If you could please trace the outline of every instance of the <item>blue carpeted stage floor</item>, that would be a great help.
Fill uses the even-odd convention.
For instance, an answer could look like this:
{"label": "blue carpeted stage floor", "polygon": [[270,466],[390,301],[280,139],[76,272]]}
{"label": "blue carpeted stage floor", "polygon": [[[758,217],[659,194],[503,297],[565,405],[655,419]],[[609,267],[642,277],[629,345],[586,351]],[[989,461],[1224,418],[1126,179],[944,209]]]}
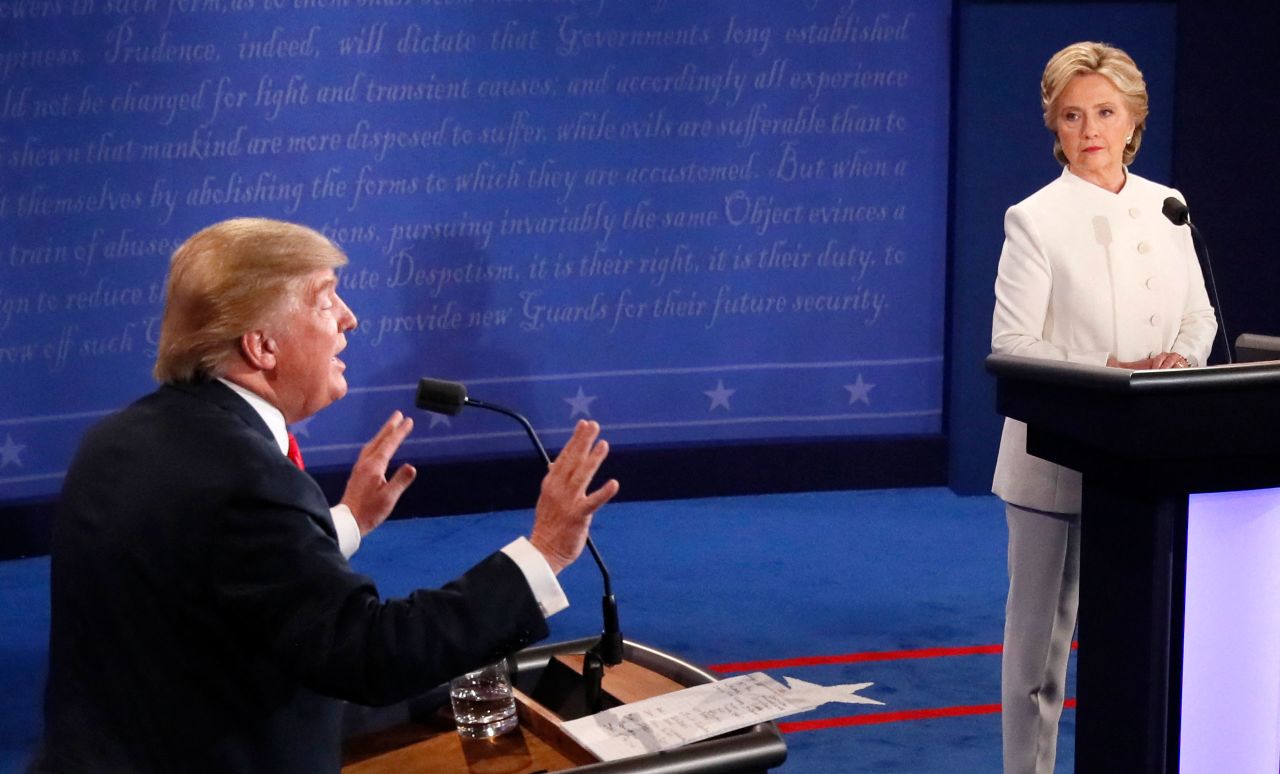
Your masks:
{"label": "blue carpeted stage floor", "polygon": [[[613,574],[624,634],[731,674],[766,660],[765,671],[825,684],[873,681],[864,694],[885,702],[885,706],[829,704],[783,723],[790,755],[781,772],[999,772],[999,654],[1005,586],[1005,529],[1002,505],[993,497],[959,498],[943,488],[819,493],[616,504],[601,513],[592,532]],[[20,771],[38,734],[48,621],[48,559],[0,562],[0,771]],[[529,512],[392,521],[368,538],[353,564],[376,579],[384,595],[400,595],[418,586],[443,583],[479,557],[529,529]],[[575,638],[598,631],[600,583],[586,555],[561,577],[574,606],[552,619],[552,640]],[[1065,712],[1057,771],[1072,772],[1073,712]]]}

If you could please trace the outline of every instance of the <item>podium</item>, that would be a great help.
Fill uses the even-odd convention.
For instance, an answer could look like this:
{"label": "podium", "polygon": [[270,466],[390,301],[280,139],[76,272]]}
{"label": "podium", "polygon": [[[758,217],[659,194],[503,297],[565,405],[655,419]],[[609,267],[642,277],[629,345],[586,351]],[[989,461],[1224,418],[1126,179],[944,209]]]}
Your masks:
{"label": "podium", "polygon": [[1027,452],[1083,473],[1076,737],[1076,769],[1085,772],[1276,772],[1280,766],[1280,570],[1280,488],[1280,454],[1280,362],[1157,371],[1132,371],[994,354],[985,363],[997,379],[997,408],[1001,414],[1028,423]]}
{"label": "podium", "polygon": [[[668,774],[764,772],[786,760],[786,746],[774,723],[763,723],[676,749],[603,763],[568,736],[559,724],[582,714],[581,655],[598,639],[593,637],[525,649],[510,659],[520,724],[516,730],[490,740],[465,740],[458,736],[449,708],[447,684],[412,700],[386,708],[349,707],[344,744],[344,774],[423,773],[440,774],[534,774],[540,772],[572,772],[584,774]],[[687,687],[715,681],[714,675],[671,654],[630,640],[624,642],[623,663],[607,668],[602,687],[609,706],[618,706]]]}

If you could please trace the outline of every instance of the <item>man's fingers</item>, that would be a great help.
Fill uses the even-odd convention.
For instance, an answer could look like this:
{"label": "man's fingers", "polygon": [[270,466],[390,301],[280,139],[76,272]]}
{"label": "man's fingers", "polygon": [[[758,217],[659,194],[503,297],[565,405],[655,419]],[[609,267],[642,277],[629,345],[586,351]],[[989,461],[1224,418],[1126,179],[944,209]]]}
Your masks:
{"label": "man's fingers", "polygon": [[593,421],[579,420],[569,440],[558,455],[557,460],[563,459],[572,462],[576,460],[589,449],[599,433],[599,424]]}
{"label": "man's fingers", "polygon": [[601,466],[609,451],[609,446],[606,440],[599,440],[583,457],[582,462],[571,472],[571,479],[574,486],[584,489],[589,485]]}
{"label": "man's fingers", "polygon": [[593,513],[597,511],[612,499],[618,492],[620,488],[619,482],[615,479],[611,479],[594,492],[587,495],[584,506],[588,512]]}
{"label": "man's fingers", "polygon": [[557,465],[561,474],[572,481],[581,479],[585,471],[588,479],[608,452],[608,446],[606,440],[599,440],[589,447],[566,447],[561,453],[557,461],[563,461],[564,465]]}
{"label": "man's fingers", "polygon": [[546,483],[552,491],[559,491],[576,499],[582,498],[579,504],[592,513],[615,495],[619,486],[617,480],[611,480],[589,495],[586,491],[609,453],[608,441],[598,438],[600,430],[598,423],[591,421],[580,421],[575,428],[573,436],[561,451],[548,473]]}
{"label": "man's fingers", "polygon": [[395,452],[413,428],[413,420],[396,411],[388,420],[375,438],[379,446],[387,448],[389,454]]}
{"label": "man's fingers", "polygon": [[596,441],[599,434],[599,425],[594,422],[580,422],[572,438],[562,450],[551,470],[554,475],[563,477],[568,484],[577,488],[585,488],[598,470],[608,452],[608,443],[603,440]]}
{"label": "man's fingers", "polygon": [[372,439],[364,446],[363,453],[374,463],[380,465],[384,472],[390,460],[413,428],[413,420],[396,411],[381,427]]}
{"label": "man's fingers", "polygon": [[416,479],[417,471],[412,465],[406,463],[400,466],[389,480],[387,485],[393,500],[397,500],[409,485]]}
{"label": "man's fingers", "polygon": [[367,444],[365,448],[373,448],[381,445],[388,436],[393,432],[395,428],[402,420],[402,413],[396,410],[390,417],[379,429],[375,435]]}
{"label": "man's fingers", "polygon": [[413,429],[414,423],[412,419],[407,417],[401,417],[400,421],[393,428],[389,438],[390,454],[394,454],[399,448]]}
{"label": "man's fingers", "polygon": [[596,421],[577,422],[571,437],[561,450],[543,481],[531,540],[557,571],[571,563],[580,555],[595,513],[617,494],[620,484],[612,478],[593,491],[587,490],[609,452],[608,443],[599,438],[600,426]]}

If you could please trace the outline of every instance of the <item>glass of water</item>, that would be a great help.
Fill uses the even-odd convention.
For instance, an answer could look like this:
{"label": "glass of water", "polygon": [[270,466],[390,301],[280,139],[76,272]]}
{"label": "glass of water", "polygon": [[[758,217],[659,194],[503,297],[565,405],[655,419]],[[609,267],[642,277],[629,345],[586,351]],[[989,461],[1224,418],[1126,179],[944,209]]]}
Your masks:
{"label": "glass of water", "polygon": [[515,701],[505,661],[499,661],[453,679],[450,685],[450,696],[458,732],[463,738],[480,739],[495,737],[512,730],[518,725]]}

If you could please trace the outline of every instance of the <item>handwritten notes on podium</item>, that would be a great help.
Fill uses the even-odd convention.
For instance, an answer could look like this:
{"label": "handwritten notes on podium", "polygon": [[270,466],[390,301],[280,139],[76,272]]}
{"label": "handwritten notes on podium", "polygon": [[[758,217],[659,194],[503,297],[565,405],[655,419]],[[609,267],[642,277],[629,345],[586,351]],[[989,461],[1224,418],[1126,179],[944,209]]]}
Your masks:
{"label": "handwritten notes on podium", "polygon": [[697,686],[629,704],[565,723],[565,730],[580,744],[602,760],[609,761],[675,748],[759,723],[810,710],[830,701],[860,704],[884,704],[857,693],[873,683],[822,686],[787,677],[787,686],[759,671],[721,681]]}

